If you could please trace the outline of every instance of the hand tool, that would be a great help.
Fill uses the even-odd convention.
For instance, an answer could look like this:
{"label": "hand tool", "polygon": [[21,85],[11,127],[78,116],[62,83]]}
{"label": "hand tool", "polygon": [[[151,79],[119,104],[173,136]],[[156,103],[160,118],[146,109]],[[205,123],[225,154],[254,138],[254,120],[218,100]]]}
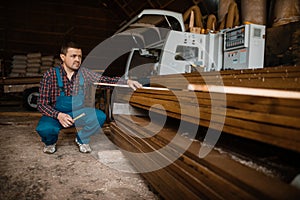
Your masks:
{"label": "hand tool", "polygon": [[85,113],[81,113],[80,115],[76,116],[73,120],[75,121],[82,117],[86,115]]}
{"label": "hand tool", "polygon": [[[131,86],[124,84],[117,84],[101,83],[94,83],[94,85],[106,86],[117,87],[121,87],[128,88]],[[169,90],[168,88],[156,87],[144,87],[140,88],[143,89],[158,90],[162,90],[169,91]]]}

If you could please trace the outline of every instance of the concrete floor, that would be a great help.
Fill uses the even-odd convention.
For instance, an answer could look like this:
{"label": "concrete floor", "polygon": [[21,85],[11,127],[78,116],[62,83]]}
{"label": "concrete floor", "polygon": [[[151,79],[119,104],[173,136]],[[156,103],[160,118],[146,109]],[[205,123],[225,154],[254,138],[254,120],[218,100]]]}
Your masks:
{"label": "concrete floor", "polygon": [[40,138],[34,130],[39,118],[31,115],[23,117],[15,116],[6,116],[6,109],[1,109],[5,111],[0,111],[0,133],[1,137],[0,144],[0,199],[16,199],[20,200],[25,199],[45,199],[49,200],[54,199],[105,199],[137,199],[160,199],[149,188],[147,184],[139,174],[128,172],[135,172],[127,159],[121,153],[106,137],[103,133],[95,135],[92,140],[91,145],[94,151],[90,154],[86,154],[80,153],[74,141],[75,133],[71,131],[67,131],[60,133],[57,145],[57,153],[50,155],[42,152],[43,145],[40,141]]}

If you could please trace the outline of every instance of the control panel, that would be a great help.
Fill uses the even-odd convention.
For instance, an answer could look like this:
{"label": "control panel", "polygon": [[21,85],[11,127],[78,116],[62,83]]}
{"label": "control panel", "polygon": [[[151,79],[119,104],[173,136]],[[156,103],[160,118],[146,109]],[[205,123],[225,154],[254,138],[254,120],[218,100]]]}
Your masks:
{"label": "control panel", "polygon": [[264,61],[265,39],[265,26],[263,25],[251,24],[247,24],[242,26],[238,27],[232,29],[224,30],[224,52],[223,59],[224,57],[223,69],[244,69],[259,68],[263,68]]}
{"label": "control panel", "polygon": [[205,72],[210,71],[220,71],[222,67],[223,53],[222,55],[223,39],[223,34],[199,34],[187,32],[170,31],[167,38],[163,48],[163,52],[160,60],[159,67],[159,74],[161,75],[165,74],[188,73],[195,71],[201,71]]}

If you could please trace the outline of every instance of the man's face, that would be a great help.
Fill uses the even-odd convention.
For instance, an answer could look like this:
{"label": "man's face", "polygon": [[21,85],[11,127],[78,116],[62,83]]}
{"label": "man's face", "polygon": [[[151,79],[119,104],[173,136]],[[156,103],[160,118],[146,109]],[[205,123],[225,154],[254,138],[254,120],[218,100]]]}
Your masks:
{"label": "man's face", "polygon": [[72,48],[68,48],[66,55],[62,54],[60,54],[60,56],[63,62],[63,65],[67,68],[72,71],[77,71],[79,68],[81,64],[82,58],[82,50],[80,49]]}

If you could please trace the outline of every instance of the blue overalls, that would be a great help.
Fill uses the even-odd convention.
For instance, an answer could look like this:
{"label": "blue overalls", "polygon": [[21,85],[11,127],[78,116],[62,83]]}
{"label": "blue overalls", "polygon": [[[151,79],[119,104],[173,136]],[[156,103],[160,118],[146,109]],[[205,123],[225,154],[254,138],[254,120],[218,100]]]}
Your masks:
{"label": "blue overalls", "polygon": [[[98,132],[104,123],[107,116],[100,110],[93,108],[88,107],[84,107],[84,79],[80,71],[79,74],[79,88],[78,95],[74,96],[66,96],[64,91],[62,79],[58,67],[54,68],[56,70],[58,85],[60,89],[60,96],[56,97],[56,102],[55,109],[61,112],[68,114],[72,117],[75,117],[85,112],[85,116],[82,117],[75,121],[75,127],[83,127],[78,132],[76,136],[79,143],[86,144],[90,142],[90,136]],[[58,138],[59,131],[63,128],[57,119],[50,117],[46,116],[42,116],[36,128],[37,133],[39,134],[41,138],[43,143],[47,145],[51,145],[57,142]]]}

